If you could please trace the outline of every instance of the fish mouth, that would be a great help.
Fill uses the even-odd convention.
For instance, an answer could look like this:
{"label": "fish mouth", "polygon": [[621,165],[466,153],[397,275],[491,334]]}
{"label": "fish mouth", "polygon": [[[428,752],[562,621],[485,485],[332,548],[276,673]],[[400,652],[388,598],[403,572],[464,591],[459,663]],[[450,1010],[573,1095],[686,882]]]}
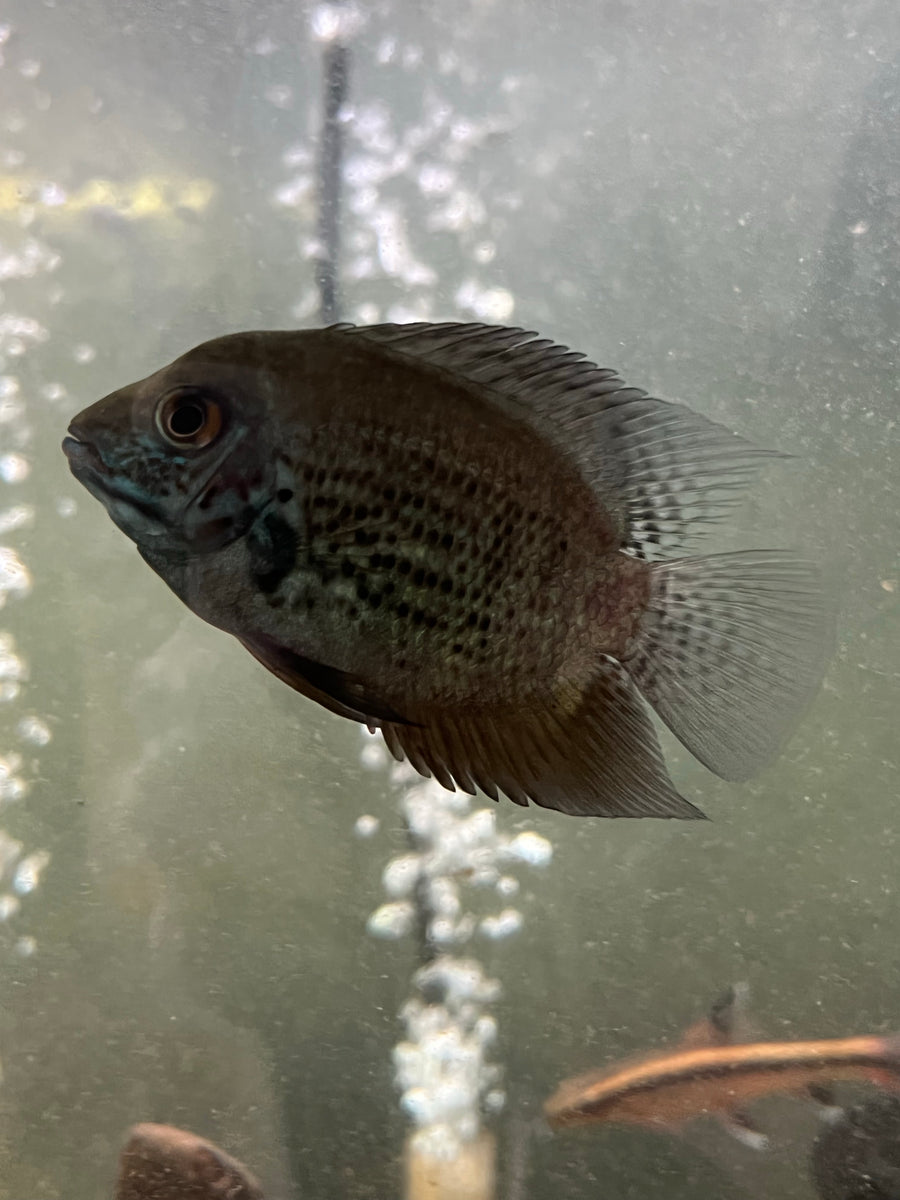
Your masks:
{"label": "fish mouth", "polygon": [[62,440],[62,449],[69,462],[70,468],[77,478],[86,471],[91,471],[101,474],[107,470],[99,453],[91,443],[82,440],[70,433]]}
{"label": "fish mouth", "polygon": [[102,503],[115,523],[132,537],[130,531],[135,522],[135,517],[143,519],[141,526],[147,521],[157,524],[161,519],[156,505],[138,498],[127,484],[118,484],[96,446],[89,441],[78,438],[71,425],[68,434],[62,441],[62,449],[67,458],[71,472],[87,491]]}
{"label": "fish mouth", "polygon": [[109,476],[109,470],[96,447],[90,441],[84,441],[74,435],[70,429],[69,434],[62,440],[62,449],[68,461],[71,472],[91,493],[101,500],[113,490]]}

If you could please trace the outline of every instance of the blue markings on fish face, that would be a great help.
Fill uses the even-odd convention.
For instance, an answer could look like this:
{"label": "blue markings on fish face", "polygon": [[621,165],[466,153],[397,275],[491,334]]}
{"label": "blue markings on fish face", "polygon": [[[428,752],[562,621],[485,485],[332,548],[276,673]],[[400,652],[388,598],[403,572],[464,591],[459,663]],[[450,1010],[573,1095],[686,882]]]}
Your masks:
{"label": "blue markings on fish face", "polygon": [[250,422],[240,398],[223,389],[193,383],[189,376],[173,381],[163,372],[106,397],[74,418],[63,446],[74,475],[105,506],[112,520],[140,547],[152,548],[154,553],[211,552],[243,535],[272,498],[273,469],[265,463],[265,438],[245,438]]}

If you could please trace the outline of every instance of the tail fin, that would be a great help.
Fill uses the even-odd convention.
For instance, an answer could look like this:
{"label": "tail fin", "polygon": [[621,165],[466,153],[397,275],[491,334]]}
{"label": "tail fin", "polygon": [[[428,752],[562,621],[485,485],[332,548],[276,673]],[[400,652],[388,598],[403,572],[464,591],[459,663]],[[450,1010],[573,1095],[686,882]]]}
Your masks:
{"label": "tail fin", "polygon": [[689,558],[653,565],[651,599],[636,649],[624,664],[635,682],[669,728],[698,759],[723,779],[741,780],[751,777],[780,750],[821,680],[828,642],[827,609],[816,568],[784,551],[753,551]]}

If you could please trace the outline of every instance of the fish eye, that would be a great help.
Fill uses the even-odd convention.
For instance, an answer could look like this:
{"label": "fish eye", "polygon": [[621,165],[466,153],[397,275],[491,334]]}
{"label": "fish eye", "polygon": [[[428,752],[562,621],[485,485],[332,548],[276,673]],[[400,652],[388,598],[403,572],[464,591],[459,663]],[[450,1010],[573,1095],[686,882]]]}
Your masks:
{"label": "fish eye", "polygon": [[175,445],[202,448],[214,441],[223,428],[223,411],[221,403],[209,392],[199,388],[180,387],[166,394],[157,406],[155,417],[157,428],[165,439]]}

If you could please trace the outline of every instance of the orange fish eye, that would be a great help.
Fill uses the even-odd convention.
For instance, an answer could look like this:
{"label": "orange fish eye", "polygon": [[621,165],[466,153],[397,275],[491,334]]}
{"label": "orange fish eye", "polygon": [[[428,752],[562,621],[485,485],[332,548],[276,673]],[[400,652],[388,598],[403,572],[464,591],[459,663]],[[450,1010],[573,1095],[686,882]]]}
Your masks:
{"label": "orange fish eye", "polygon": [[156,408],[155,417],[157,428],[163,437],[174,445],[202,448],[214,441],[223,428],[223,413],[221,404],[203,389],[190,387],[179,387],[165,395]]}

